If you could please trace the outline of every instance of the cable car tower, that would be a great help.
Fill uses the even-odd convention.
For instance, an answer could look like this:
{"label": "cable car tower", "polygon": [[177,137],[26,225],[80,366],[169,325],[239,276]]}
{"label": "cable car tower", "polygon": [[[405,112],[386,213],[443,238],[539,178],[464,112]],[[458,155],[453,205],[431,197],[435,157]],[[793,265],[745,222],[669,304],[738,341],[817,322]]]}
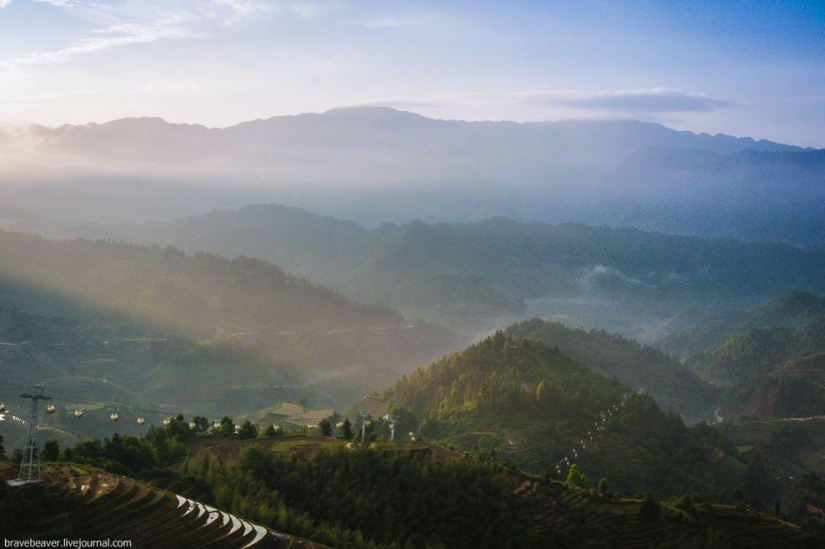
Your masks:
{"label": "cable car tower", "polygon": [[365,412],[362,409],[358,414],[359,419],[361,419],[361,441],[362,445],[365,444],[366,436],[366,429],[371,423],[371,418],[370,414]]}
{"label": "cable car tower", "polygon": [[389,423],[391,434],[391,441],[394,441],[395,427],[396,424],[399,420],[399,416],[395,415],[391,415],[387,414],[382,418]]}
{"label": "cable car tower", "polygon": [[[31,399],[31,412],[28,436],[21,463],[17,479],[10,482],[11,485],[19,485],[38,482],[42,481],[41,474],[39,447],[38,422],[38,400],[51,400],[51,397],[44,395],[43,392],[44,388],[39,385],[35,385],[33,393],[24,393],[19,396],[22,398]],[[51,403],[47,408],[47,413],[53,413],[55,409]]]}

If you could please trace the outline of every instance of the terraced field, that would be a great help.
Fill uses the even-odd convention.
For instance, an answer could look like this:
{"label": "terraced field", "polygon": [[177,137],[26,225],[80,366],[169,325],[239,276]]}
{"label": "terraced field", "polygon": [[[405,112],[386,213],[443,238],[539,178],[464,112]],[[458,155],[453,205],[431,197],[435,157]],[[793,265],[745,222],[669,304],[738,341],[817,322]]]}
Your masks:
{"label": "terraced field", "polygon": [[818,547],[810,534],[796,526],[768,516],[747,511],[739,511],[729,506],[714,505],[706,507],[694,506],[690,513],[662,505],[658,519],[645,519],[640,514],[641,502],[632,500],[611,500],[589,496],[582,491],[568,489],[557,483],[549,485],[537,482],[525,481],[515,492],[533,504],[532,509],[541,508],[541,512],[533,515],[529,526],[538,531],[551,530],[576,529],[581,533],[580,546],[615,547],[626,549],[646,549],[652,547],[660,549],[679,549],[685,547],[777,548],[788,547]]}
{"label": "terraced field", "polygon": [[[201,503],[148,485],[138,481],[102,472],[88,472],[68,467],[46,471],[47,482],[42,484],[44,491],[56,487],[63,493],[78,495],[78,504],[66,510],[75,531],[85,540],[105,539],[116,540],[130,540],[134,548],[176,549],[181,548],[249,549],[324,548],[324,546],[277,532]],[[61,529],[61,523],[67,516],[52,516],[45,517],[28,536],[36,539],[40,536],[50,539]],[[14,496],[13,489],[9,495]]]}

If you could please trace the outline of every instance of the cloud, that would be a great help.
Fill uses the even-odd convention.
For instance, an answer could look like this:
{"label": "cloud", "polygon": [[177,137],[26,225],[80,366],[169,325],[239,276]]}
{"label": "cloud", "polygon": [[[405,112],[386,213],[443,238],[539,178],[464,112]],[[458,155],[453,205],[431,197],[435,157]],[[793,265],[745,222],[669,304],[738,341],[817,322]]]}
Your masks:
{"label": "cloud", "polygon": [[108,27],[91,31],[94,37],[80,39],[61,49],[48,51],[26,53],[13,58],[4,64],[7,69],[28,65],[55,63],[65,61],[75,56],[97,52],[117,47],[135,44],[144,44],[166,39],[182,38],[191,35],[179,17],[171,17],[151,23],[126,23],[113,25]]}
{"label": "cloud", "polygon": [[289,2],[279,2],[255,0],[211,0],[212,4],[222,10],[222,16],[225,24],[230,25],[265,14],[280,14],[289,13],[305,19],[316,18],[326,10],[329,6],[319,4],[295,1]]}
{"label": "cloud", "polygon": [[319,4],[310,4],[303,2],[290,2],[289,7],[291,12],[304,18],[310,19],[317,17],[327,9]]}
{"label": "cloud", "polygon": [[369,20],[357,23],[352,23],[351,26],[357,26],[365,28],[396,28],[417,26],[419,22],[417,19],[410,17],[384,17]]}
{"label": "cloud", "polygon": [[9,6],[12,2],[12,0],[0,0],[0,9],[3,9]]}
{"label": "cloud", "polygon": [[43,3],[48,3],[57,6],[61,7],[65,7],[77,5],[81,5],[85,3],[81,0],[35,0]]}
{"label": "cloud", "polygon": [[677,89],[661,88],[594,92],[574,91],[532,91],[515,93],[510,96],[527,104],[574,108],[587,111],[594,111],[610,113],[627,113],[631,114],[652,113],[706,112],[730,106],[729,102],[716,99],[701,93],[685,92]]}
{"label": "cloud", "polygon": [[232,25],[244,20],[266,13],[272,12],[273,5],[253,0],[212,0],[212,4],[220,9],[217,17],[221,19],[225,25]]}
{"label": "cloud", "polygon": [[373,107],[387,107],[402,110],[408,110],[436,108],[442,106],[435,102],[419,101],[388,100],[386,101],[374,101],[357,103],[355,106]]}

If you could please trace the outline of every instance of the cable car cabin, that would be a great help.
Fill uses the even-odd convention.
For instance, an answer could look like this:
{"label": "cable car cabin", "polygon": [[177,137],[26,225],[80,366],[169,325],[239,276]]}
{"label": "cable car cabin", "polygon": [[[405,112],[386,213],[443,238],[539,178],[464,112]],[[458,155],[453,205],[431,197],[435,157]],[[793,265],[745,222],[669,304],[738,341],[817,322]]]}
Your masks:
{"label": "cable car cabin", "polygon": [[146,420],[142,417],[138,417],[136,420],[137,425],[144,425],[145,421]]}
{"label": "cable car cabin", "polygon": [[164,426],[166,426],[170,425],[172,420],[171,419],[171,418],[166,417],[168,418],[164,418],[163,423]]}
{"label": "cable car cabin", "polygon": [[45,410],[47,414],[51,414],[55,413],[56,409],[55,405],[51,404],[49,404],[46,406],[46,410]]}
{"label": "cable car cabin", "polygon": [[0,413],[5,413],[7,409],[5,404],[4,403],[0,403]]}
{"label": "cable car cabin", "polygon": [[194,430],[197,428],[197,424],[193,421],[190,421],[189,425],[188,425],[190,430]]}
{"label": "cable car cabin", "polygon": [[78,408],[79,409],[75,409],[74,414],[74,416],[78,419],[83,418],[84,414],[84,412],[83,410]]}
{"label": "cable car cabin", "polygon": [[116,413],[112,413],[110,416],[110,420],[113,422],[117,422],[119,419],[119,415]]}

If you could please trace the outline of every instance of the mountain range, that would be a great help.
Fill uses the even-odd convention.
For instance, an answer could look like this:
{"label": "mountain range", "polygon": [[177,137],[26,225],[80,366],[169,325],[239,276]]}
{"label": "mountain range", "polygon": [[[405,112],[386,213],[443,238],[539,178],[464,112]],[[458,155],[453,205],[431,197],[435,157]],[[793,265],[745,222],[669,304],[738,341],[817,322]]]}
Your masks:
{"label": "mountain range", "polygon": [[1,398],[9,401],[35,382],[51,386],[63,402],[148,407],[156,410],[164,404],[176,409],[198,409],[203,413],[247,413],[272,404],[277,399],[307,398],[318,405],[340,405],[396,379],[399,375],[460,346],[463,340],[448,330],[423,324],[409,324],[399,313],[384,306],[356,304],[333,291],[287,273],[263,260],[247,257],[230,260],[203,253],[189,256],[174,248],[141,247],[102,241],[50,240],[31,235],[0,231],[0,372],[5,380]]}
{"label": "mountain range", "polygon": [[[386,108],[361,107],[252,121],[221,129],[167,122],[157,118],[128,118],[105,123],[53,128],[38,126],[0,130],[0,152],[5,168],[0,222],[22,224],[35,230],[64,231],[79,222],[146,221],[172,218],[245,203],[278,202],[348,219],[373,227],[385,222],[403,223],[419,218],[425,221],[475,221],[499,215],[522,221],[574,222],[655,229],[673,233],[784,241],[805,246],[825,246],[822,208],[825,203],[825,152],[746,138],[675,131],[657,124],[634,121],[567,121],[534,123],[445,121]],[[48,195],[52,202],[45,208],[41,198]]]}
{"label": "mountain range", "polygon": [[417,221],[402,225],[386,224],[372,230],[354,223],[274,204],[217,211],[164,223],[112,226],[87,226],[79,231],[83,236],[176,247],[191,253],[205,251],[227,257],[258,256],[291,272],[337,289],[353,300],[391,306],[412,319],[421,318],[474,336],[531,316],[560,320],[569,325],[594,327],[652,341],[682,328],[669,322],[701,302],[704,313],[719,318],[712,306],[749,308],[783,296],[796,289],[825,292],[825,254],[780,243],[749,243],[740,241],[666,235],[657,232],[566,224],[523,223],[501,217],[473,223],[429,224]]}

